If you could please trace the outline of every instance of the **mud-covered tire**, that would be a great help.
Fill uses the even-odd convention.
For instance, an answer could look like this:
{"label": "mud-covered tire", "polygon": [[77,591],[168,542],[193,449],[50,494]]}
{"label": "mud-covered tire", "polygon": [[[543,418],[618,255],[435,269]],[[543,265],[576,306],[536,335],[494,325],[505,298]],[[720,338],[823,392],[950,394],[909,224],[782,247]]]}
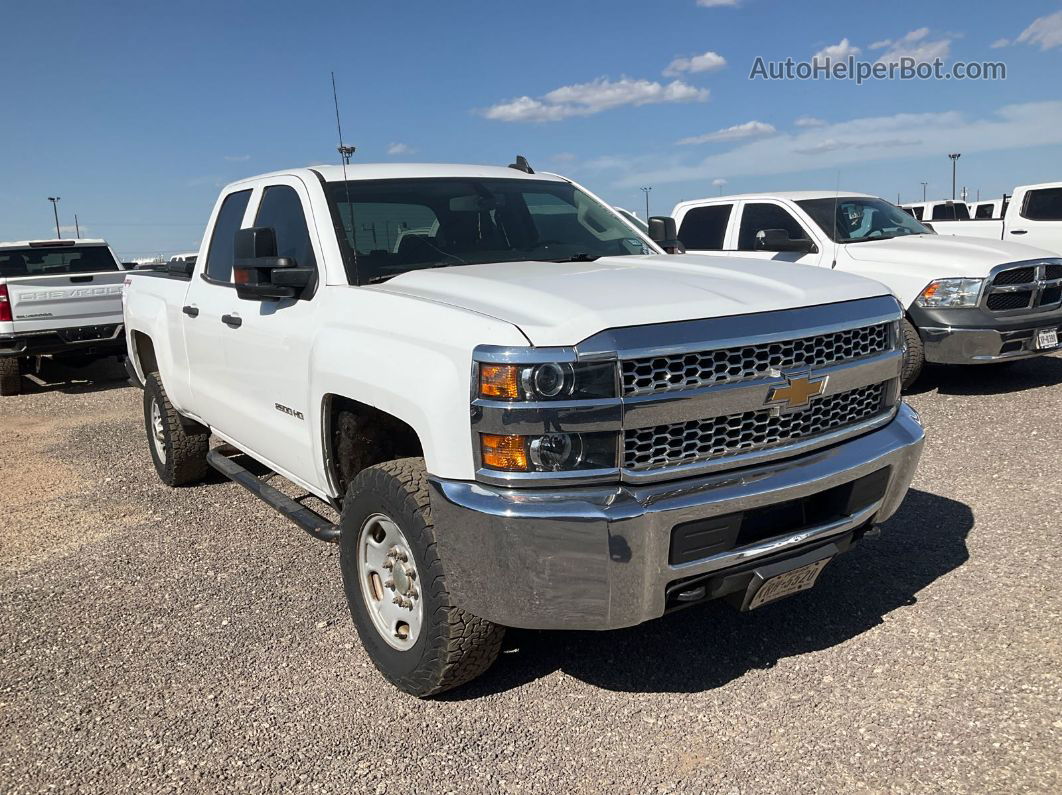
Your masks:
{"label": "mud-covered tire", "polygon": [[208,466],[206,458],[209,448],[210,429],[179,415],[170,402],[157,372],[152,372],[146,376],[143,397],[146,436],[152,460],[160,479],[169,486],[179,486],[202,480],[207,474]]}
{"label": "mud-covered tire", "polygon": [[12,396],[20,394],[21,390],[21,371],[20,358],[11,356],[13,357],[0,357],[0,396]]}
{"label": "mud-covered tire", "polygon": [[902,318],[900,325],[901,342],[903,346],[903,355],[901,381],[902,388],[905,392],[918,380],[924,367],[925,361],[923,343],[917,330],[909,320]]}
{"label": "mud-covered tire", "polygon": [[[407,457],[366,468],[353,479],[346,495],[341,516],[340,557],[344,586],[350,612],[366,653],[383,676],[401,690],[418,697],[431,696],[466,683],[486,671],[499,655],[505,628],[471,614],[452,604],[447,588],[445,562],[439,559],[423,459]],[[401,529],[419,576],[419,596],[423,601],[422,623],[416,641],[407,649],[393,649],[372,620],[362,589],[358,559],[360,536],[370,517],[382,515],[390,518]]]}

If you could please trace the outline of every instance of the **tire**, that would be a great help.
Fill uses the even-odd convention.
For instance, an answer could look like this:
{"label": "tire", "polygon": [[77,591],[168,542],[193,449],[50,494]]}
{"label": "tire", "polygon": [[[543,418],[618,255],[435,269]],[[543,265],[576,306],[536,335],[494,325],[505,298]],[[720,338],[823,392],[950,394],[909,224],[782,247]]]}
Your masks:
{"label": "tire", "polygon": [[143,400],[146,435],[151,456],[160,479],[169,486],[179,486],[202,480],[208,472],[207,455],[209,447],[209,429],[178,414],[168,399],[158,373],[153,371],[146,378]]}
{"label": "tire", "polygon": [[925,364],[924,349],[920,336],[916,328],[904,317],[900,326],[901,339],[903,346],[903,356],[901,380],[902,391],[906,391],[917,381],[921,374]]}
{"label": "tire", "polygon": [[21,390],[21,369],[19,357],[4,357],[0,359],[0,396],[12,396],[20,394]]}
{"label": "tire", "polygon": [[[431,696],[466,683],[486,671],[499,655],[505,628],[475,616],[452,604],[448,591],[444,563],[438,555],[423,458],[405,458],[365,468],[351,482],[344,501],[340,524],[340,561],[348,607],[365,650],[383,676],[402,691],[418,697]],[[389,633],[380,627],[388,624],[387,614],[401,613],[404,606],[390,607],[401,594],[407,594],[409,563],[413,563],[415,594],[407,597],[411,603],[405,639],[399,632]],[[405,563],[393,555],[391,572],[375,571],[367,560],[372,554],[371,546],[381,551],[386,547],[409,556]],[[387,527],[379,542],[369,539],[388,519],[398,532]],[[404,583],[398,583],[400,569],[405,569]],[[390,580],[390,587],[383,578],[373,580],[379,573]]]}

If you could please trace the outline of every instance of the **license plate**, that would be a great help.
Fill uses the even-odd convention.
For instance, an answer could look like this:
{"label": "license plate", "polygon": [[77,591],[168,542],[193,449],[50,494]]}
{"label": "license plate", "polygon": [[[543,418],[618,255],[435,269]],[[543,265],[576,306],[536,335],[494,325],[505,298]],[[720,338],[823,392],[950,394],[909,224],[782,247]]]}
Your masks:
{"label": "license plate", "polygon": [[832,558],[826,558],[807,565],[781,574],[766,580],[756,593],[749,605],[748,610],[755,609],[763,604],[777,600],[812,587],[823,569]]}
{"label": "license plate", "polygon": [[1041,329],[1037,331],[1037,349],[1044,349],[1053,348],[1058,346],[1058,333],[1057,329]]}

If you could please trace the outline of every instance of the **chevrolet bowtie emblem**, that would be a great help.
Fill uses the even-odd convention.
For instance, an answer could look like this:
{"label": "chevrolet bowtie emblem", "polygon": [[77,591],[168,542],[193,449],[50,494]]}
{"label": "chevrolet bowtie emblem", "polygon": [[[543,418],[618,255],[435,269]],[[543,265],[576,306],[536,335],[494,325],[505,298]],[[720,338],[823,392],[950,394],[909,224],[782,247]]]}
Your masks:
{"label": "chevrolet bowtie emblem", "polygon": [[783,375],[786,381],[784,385],[774,386],[770,389],[767,400],[766,405],[779,408],[782,412],[807,407],[812,399],[824,393],[829,376],[813,376],[807,373],[799,375]]}

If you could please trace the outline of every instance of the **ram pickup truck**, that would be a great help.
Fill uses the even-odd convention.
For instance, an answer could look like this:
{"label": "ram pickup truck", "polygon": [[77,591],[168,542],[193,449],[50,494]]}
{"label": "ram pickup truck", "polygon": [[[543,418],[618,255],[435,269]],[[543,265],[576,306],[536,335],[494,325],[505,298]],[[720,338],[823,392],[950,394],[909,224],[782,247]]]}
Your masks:
{"label": "ram pickup truck", "polygon": [[904,387],[916,381],[926,362],[948,364],[982,364],[1008,362],[1058,350],[1062,313],[1062,258],[1042,249],[1010,242],[938,235],[897,206],[870,195],[829,191],[805,191],[739,195],[680,202],[673,211],[678,238],[688,252],[715,257],[809,265],[866,276],[886,284],[903,305]]}
{"label": "ram pickup truck", "polygon": [[[400,689],[422,697],[458,685],[486,670],[498,653],[504,627],[598,630],[632,626],[679,608],[722,597],[747,611],[812,586],[824,566],[897,511],[924,443],[920,420],[900,399],[900,307],[884,286],[856,276],[776,263],[706,263],[703,257],[670,256],[592,194],[565,178],[523,169],[481,166],[369,164],[297,169],[246,179],[223,189],[190,272],[129,272],[124,296],[130,360],[143,386],[147,446],[161,480],[170,485],[193,483],[214,466],[319,539],[336,541],[351,616],[372,662]],[[260,478],[263,467],[340,512],[337,524]]]}
{"label": "ram pickup truck", "polygon": [[1018,187],[991,210],[997,214],[986,218],[978,213],[983,205],[979,205],[972,220],[926,219],[937,233],[943,235],[956,235],[1018,242],[1050,251],[1055,256],[1062,256],[1062,182],[1052,182]]}
{"label": "ram pickup truck", "polygon": [[45,356],[73,363],[87,362],[100,357],[123,354],[126,346],[123,329],[121,299],[123,268],[105,241],[97,239],[75,239],[10,242],[0,242],[0,395],[19,394],[23,369],[29,361]]}

